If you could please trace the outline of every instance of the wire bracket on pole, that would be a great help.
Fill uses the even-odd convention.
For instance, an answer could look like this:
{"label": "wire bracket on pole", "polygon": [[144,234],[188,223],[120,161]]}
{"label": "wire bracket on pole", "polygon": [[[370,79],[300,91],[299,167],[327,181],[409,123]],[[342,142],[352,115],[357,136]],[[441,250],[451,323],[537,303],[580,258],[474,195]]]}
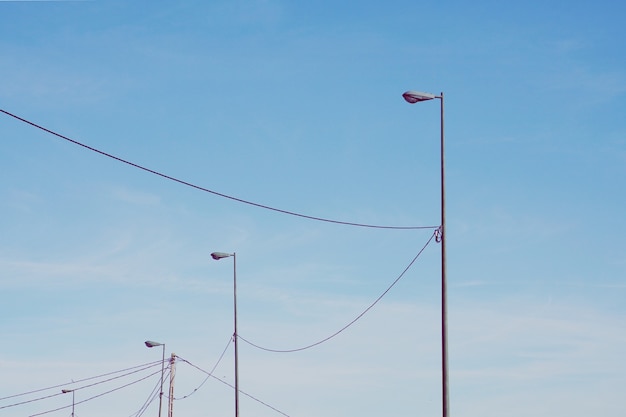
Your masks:
{"label": "wire bracket on pole", "polygon": [[434,233],[435,237],[435,241],[440,244],[443,239],[443,233],[442,226],[439,226],[435,231]]}

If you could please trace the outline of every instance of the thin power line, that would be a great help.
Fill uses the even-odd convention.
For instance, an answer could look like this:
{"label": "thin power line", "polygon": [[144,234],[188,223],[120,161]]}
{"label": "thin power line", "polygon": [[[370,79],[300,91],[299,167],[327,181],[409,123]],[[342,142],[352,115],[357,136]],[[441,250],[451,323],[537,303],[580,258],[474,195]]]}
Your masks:
{"label": "thin power line", "polygon": [[[162,380],[158,379],[154,387],[146,400],[139,410],[132,414],[130,417],[141,417],[146,411],[149,405],[159,397]],[[171,368],[168,364],[167,371],[164,375],[164,380],[168,378],[171,373]]]}
{"label": "thin power line", "polygon": [[[45,391],[62,387],[68,387],[83,382],[101,378],[128,371],[133,371],[119,376],[113,377],[104,381],[98,382],[78,388],[76,390],[106,382],[126,376],[135,373],[140,372],[155,366],[161,363],[161,361],[157,361],[128,368],[117,371],[111,372],[96,376],[86,378],[79,380],[31,391],[25,393],[17,394],[0,398],[2,400],[19,397]],[[3,406],[0,407],[0,409],[10,408],[16,406],[34,402],[53,397],[59,395],[63,394],[59,392],[50,395]]]}
{"label": "thin power line", "polygon": [[353,320],[337,331],[329,336],[323,339],[309,345],[303,347],[291,349],[275,349],[263,347],[253,343],[238,335],[237,336],[238,338],[252,346],[261,350],[278,353],[288,353],[305,350],[319,345],[335,337],[347,329],[359,320],[383,298],[399,281],[416,261],[437,234],[435,232],[426,243],[403,271],[381,295]]}
{"label": "thin power line", "polygon": [[[140,382],[160,373],[160,370],[159,370],[142,378],[123,385],[109,390],[80,401],[74,403],[74,406],[84,403],[103,396],[130,386]],[[57,411],[71,407],[73,405],[69,405],[49,410],[34,414],[32,414],[28,417],[33,417],[42,415]]]}
{"label": "thin power line", "polygon": [[[193,364],[187,360],[179,356],[176,357],[194,368],[202,372],[215,379],[223,384],[235,389],[233,385],[227,382],[220,379],[212,374]],[[287,417],[289,417],[289,415],[268,404],[253,396],[241,390],[239,390],[240,393],[261,404]]]}
{"label": "thin power line", "polygon": [[[125,377],[129,375],[144,371],[151,367],[143,367],[145,368],[135,370],[131,372],[110,378],[72,389],[76,391],[83,389],[88,388],[117,379]],[[35,402],[65,394],[62,392],[56,392],[56,393],[28,400],[23,401],[16,403],[7,405],[0,407],[0,409],[11,408],[17,406]],[[66,385],[61,385],[67,387],[72,385],[71,383]],[[98,377],[87,378],[91,380]],[[151,375],[158,373],[157,371]],[[80,382],[78,381],[72,384]]]}
{"label": "thin power line", "polygon": [[205,379],[200,383],[198,387],[196,387],[193,391],[188,394],[178,398],[174,398],[174,400],[182,400],[188,398],[197,392],[206,382],[213,373],[223,358],[228,348],[234,339],[230,336],[227,344],[219,358],[211,370],[207,375]]}
{"label": "thin power line", "polygon": [[18,120],[53,135],[89,150],[123,163],[166,179],[192,188],[241,203],[268,210],[280,213],[322,222],[359,227],[383,229],[409,230],[424,229],[435,229],[439,226],[392,226],[376,225],[335,220],[298,213],[261,204],[228,195],[196,185],[192,183],[176,178],[129,161],[87,145],[77,141],[4,110],[0,109],[1,112]]}

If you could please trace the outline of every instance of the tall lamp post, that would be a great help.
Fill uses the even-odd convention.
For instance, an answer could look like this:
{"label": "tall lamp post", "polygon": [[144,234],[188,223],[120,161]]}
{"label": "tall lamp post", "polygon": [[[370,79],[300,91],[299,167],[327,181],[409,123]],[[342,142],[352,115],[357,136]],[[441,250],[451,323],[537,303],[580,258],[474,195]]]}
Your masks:
{"label": "tall lamp post", "polygon": [[441,243],[441,330],[442,352],[442,409],[443,417],[448,417],[449,411],[448,378],[448,359],[447,336],[447,295],[446,272],[446,240],[445,217],[445,180],[444,147],[444,95],[442,91],[439,95],[415,91],[408,91],[403,94],[403,98],[410,104],[436,99],[440,99],[440,166],[441,188],[441,223],[436,233],[436,240]]}
{"label": "tall lamp post", "polygon": [[162,403],[163,392],[164,376],[164,367],[165,349],[165,345],[166,344],[153,341],[144,341],[145,345],[149,348],[160,346],[162,347],[162,364],[160,384],[159,405],[159,417],[161,417]]}
{"label": "tall lamp post", "polygon": [[233,284],[234,306],[234,328],[233,339],[235,355],[235,417],[239,417],[239,396],[238,373],[238,344],[237,321],[237,309],[236,286],[236,253],[212,252],[211,256],[214,260],[218,260],[229,257],[233,257]]}
{"label": "tall lamp post", "polygon": [[75,399],[75,390],[73,389],[63,389],[60,391],[64,394],[72,392],[72,412],[71,417],[74,417]]}

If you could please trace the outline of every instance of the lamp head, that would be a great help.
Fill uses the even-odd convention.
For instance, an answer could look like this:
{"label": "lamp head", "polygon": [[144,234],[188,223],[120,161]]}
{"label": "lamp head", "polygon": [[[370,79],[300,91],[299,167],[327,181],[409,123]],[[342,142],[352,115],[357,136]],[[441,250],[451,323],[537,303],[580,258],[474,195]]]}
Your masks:
{"label": "lamp head", "polygon": [[66,393],[74,392],[74,390],[72,389],[62,389],[61,392],[65,394]]}
{"label": "lamp head", "polygon": [[160,346],[164,346],[164,344],[162,343],[157,342],[153,341],[144,341],[145,345],[149,348]]}
{"label": "lamp head", "polygon": [[412,104],[423,101],[431,100],[437,97],[436,95],[429,93],[420,92],[416,91],[406,91],[402,96],[408,103]]}
{"label": "lamp head", "polygon": [[211,252],[211,257],[215,260],[220,260],[220,259],[233,256],[235,254],[231,254],[222,252],[213,252],[212,254]]}

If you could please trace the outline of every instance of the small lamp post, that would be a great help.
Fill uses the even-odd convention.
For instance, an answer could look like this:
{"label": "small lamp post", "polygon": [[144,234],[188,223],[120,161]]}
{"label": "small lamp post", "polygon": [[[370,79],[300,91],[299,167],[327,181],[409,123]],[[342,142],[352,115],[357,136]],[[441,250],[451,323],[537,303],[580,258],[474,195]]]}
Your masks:
{"label": "small lamp post", "polygon": [[64,394],[72,392],[72,412],[71,417],[74,417],[75,405],[75,390],[73,389],[63,389],[60,391]]}
{"label": "small lamp post", "polygon": [[238,345],[237,322],[237,308],[236,285],[236,253],[212,252],[211,256],[214,260],[218,260],[229,257],[233,257],[233,285],[234,307],[234,332],[233,337],[235,356],[235,417],[239,417],[239,396],[238,373]]}
{"label": "small lamp post", "polygon": [[147,348],[151,348],[161,346],[162,348],[162,364],[160,384],[159,405],[159,417],[161,417],[162,403],[163,392],[164,376],[165,344],[148,340],[144,342]]}

